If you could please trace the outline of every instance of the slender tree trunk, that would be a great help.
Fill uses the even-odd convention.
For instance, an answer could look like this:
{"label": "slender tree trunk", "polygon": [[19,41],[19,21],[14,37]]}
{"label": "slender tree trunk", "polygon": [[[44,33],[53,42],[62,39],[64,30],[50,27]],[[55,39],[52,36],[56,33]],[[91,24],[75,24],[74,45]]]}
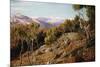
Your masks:
{"label": "slender tree trunk", "polygon": [[39,46],[38,41],[36,39],[37,47],[38,49]]}
{"label": "slender tree trunk", "polygon": [[31,47],[31,51],[32,61],[33,59],[33,53],[32,55],[33,51],[33,38],[32,41]]}
{"label": "slender tree trunk", "polygon": [[22,57],[23,45],[23,40],[21,40],[21,46],[20,57],[20,67],[22,63]]}
{"label": "slender tree trunk", "polygon": [[[28,55],[27,53],[28,57],[27,55],[28,59],[29,64],[30,62],[30,57],[29,59],[30,53],[30,40],[27,41],[28,51]],[[28,41],[29,41],[29,42],[28,43]]]}

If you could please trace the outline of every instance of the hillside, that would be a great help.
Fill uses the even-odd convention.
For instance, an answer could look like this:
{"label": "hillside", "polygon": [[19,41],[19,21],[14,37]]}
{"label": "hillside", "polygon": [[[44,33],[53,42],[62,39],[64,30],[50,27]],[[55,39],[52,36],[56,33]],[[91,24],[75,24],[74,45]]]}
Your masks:
{"label": "hillside", "polygon": [[64,19],[51,18],[47,17],[49,18],[43,17],[30,17],[19,14],[20,15],[15,15],[11,16],[10,22],[12,23],[10,24],[16,24],[14,23],[19,24],[27,25],[26,24],[36,23],[40,25],[40,28],[44,28],[43,29],[47,28],[51,28],[55,26],[57,26],[64,22]]}
{"label": "hillside", "polygon": [[27,3],[19,2],[13,2],[11,5],[11,9],[10,28],[10,57],[11,65],[12,67],[21,66],[39,65],[54,64],[72,63],[83,62],[90,62],[95,61],[95,20],[95,6],[93,5],[72,4],[59,4],[59,5],[52,3],[53,4],[46,3],[48,4],[40,3],[40,4],[33,2],[25,2]]}
{"label": "hillside", "polygon": [[[78,26],[77,23],[72,23],[74,22],[70,20],[66,20],[65,22],[60,25],[56,27],[53,27],[49,29],[40,29],[38,25],[37,23],[37,25],[33,23],[28,25],[19,25],[15,24],[14,29],[12,26],[11,30],[12,34],[11,32],[11,63],[12,66],[27,65],[35,65],[46,64],[50,64],[67,63],[82,62],[95,61],[95,34],[94,30],[92,30],[90,31],[92,35],[91,35],[89,39],[88,40],[84,32],[85,31],[81,31],[80,27],[75,27]],[[16,44],[15,45],[15,46],[12,45]]]}
{"label": "hillside", "polygon": [[[95,59],[95,53],[94,55],[95,51],[94,46],[95,43],[93,42],[94,40],[95,39],[91,37],[91,40],[87,40],[86,38],[80,36],[80,37],[77,35],[76,34],[78,33],[70,33],[62,35],[58,40],[57,38],[57,41],[53,43],[49,46],[50,45],[44,45],[39,48],[35,51],[30,54],[28,55],[30,56],[27,56],[27,52],[22,55],[23,59],[22,57],[22,63],[21,65],[28,65],[26,64],[30,65],[34,65],[47,64],[51,64],[66,63],[70,63],[88,61],[94,61]],[[17,60],[12,61],[12,64],[16,65],[20,65],[20,60],[19,59],[15,59]],[[73,38],[71,38],[70,42],[67,37],[68,37],[70,38],[68,34],[74,35],[73,36]],[[78,38],[76,37],[78,36]],[[81,37],[81,40],[80,38]]]}

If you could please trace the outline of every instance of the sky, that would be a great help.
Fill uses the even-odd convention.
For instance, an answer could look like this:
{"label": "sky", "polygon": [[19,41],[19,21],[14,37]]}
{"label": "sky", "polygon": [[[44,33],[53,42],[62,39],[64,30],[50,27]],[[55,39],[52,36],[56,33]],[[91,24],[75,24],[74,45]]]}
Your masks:
{"label": "sky", "polygon": [[[67,18],[74,18],[78,13],[73,9],[73,5],[72,4],[58,3],[46,3],[42,2],[28,1],[11,1],[11,6],[10,4],[11,8],[11,15],[20,14],[31,17],[52,17]],[[84,14],[85,16],[85,11]]]}

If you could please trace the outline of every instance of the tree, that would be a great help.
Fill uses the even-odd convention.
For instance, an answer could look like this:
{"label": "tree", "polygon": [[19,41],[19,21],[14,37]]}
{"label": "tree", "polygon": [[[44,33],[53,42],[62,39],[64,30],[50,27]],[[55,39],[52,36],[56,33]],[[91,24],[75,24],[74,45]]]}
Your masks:
{"label": "tree", "polygon": [[62,33],[61,32],[58,27],[54,27],[50,29],[46,32],[45,43],[45,44],[49,45],[53,43],[53,42],[57,40],[57,38],[59,38]]}
{"label": "tree", "polygon": [[74,19],[75,21],[79,21],[80,18],[77,14]]}
{"label": "tree", "polygon": [[[88,22],[91,26],[92,29],[96,28],[95,27],[95,6],[85,5],[73,5],[73,7],[75,11],[79,11],[83,9],[84,7],[86,10],[86,14],[89,19]],[[84,18],[83,17],[83,19],[84,19]]]}

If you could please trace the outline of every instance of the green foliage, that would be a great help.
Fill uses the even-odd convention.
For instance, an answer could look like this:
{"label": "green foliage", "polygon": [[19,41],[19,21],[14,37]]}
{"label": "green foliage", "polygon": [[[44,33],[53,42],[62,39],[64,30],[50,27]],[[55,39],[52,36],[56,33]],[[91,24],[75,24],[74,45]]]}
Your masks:
{"label": "green foliage", "polygon": [[95,26],[95,6],[85,5],[73,5],[74,10],[77,10],[78,11],[84,8],[86,9],[86,14],[89,19],[89,24],[91,24],[91,26],[94,30]]}
{"label": "green foliage", "polygon": [[62,28],[63,33],[73,32],[74,30],[75,23],[73,21],[69,20],[65,20],[65,22],[59,26],[61,27],[59,28]]}
{"label": "green foliage", "polygon": [[40,25],[35,23],[31,23],[30,27],[34,29],[38,29]]}
{"label": "green foliage", "polygon": [[74,4],[76,5],[73,5],[74,10],[79,10],[83,8],[83,7],[87,7],[84,5]]}
{"label": "green foliage", "polygon": [[24,40],[35,39],[36,38],[36,34],[39,32],[35,32],[38,30],[39,26],[33,23],[28,25],[18,24],[12,24],[10,30],[11,28],[11,34],[10,32],[11,38],[11,43],[12,45],[10,46],[14,46],[18,44],[20,38],[21,39],[26,39]]}
{"label": "green foliage", "polygon": [[[46,45],[47,43],[47,45],[52,43],[58,39],[59,37],[65,33],[72,32],[76,32],[77,31],[79,26],[77,25],[79,25],[78,20],[79,18],[80,17],[76,16],[74,21],[70,20],[68,20],[68,19],[63,22],[65,23],[63,23],[57,27],[54,27],[50,29],[46,32],[45,43]],[[77,29],[77,30],[76,31],[76,29]]]}
{"label": "green foliage", "polygon": [[80,18],[77,14],[74,19],[74,21],[77,21],[75,22],[79,21]]}
{"label": "green foliage", "polygon": [[87,6],[87,11],[86,9],[87,15],[89,18],[89,23],[93,26],[91,27],[95,28],[95,6]]}
{"label": "green foliage", "polygon": [[39,46],[44,44],[44,39],[46,35],[46,34],[43,30],[39,30],[37,35],[35,36],[37,36],[36,41],[37,41]]}
{"label": "green foliage", "polygon": [[56,27],[49,29],[46,33],[45,43],[48,45],[52,43],[58,39],[56,38],[59,38],[61,34],[61,33],[57,27]]}

